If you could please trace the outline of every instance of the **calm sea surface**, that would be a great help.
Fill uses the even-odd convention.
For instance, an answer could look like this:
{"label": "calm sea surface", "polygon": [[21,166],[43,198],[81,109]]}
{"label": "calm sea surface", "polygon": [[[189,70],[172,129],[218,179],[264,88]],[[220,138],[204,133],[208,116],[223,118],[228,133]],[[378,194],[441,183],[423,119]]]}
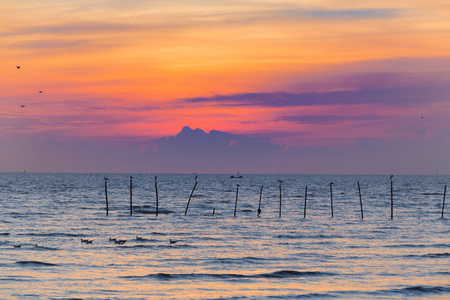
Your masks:
{"label": "calm sea surface", "polygon": [[[393,220],[391,220],[391,185],[389,176],[244,175],[242,179],[231,179],[229,175],[199,175],[186,217],[186,205],[195,183],[194,174],[160,174],[157,178],[159,198],[159,215],[155,216],[156,202],[154,174],[62,174],[2,173],[0,180],[0,299],[277,299],[310,298],[393,299],[417,298],[450,299],[450,202],[442,220],[441,215],[445,186],[450,184],[450,176],[393,176]],[[109,216],[106,216],[105,185],[104,177],[108,177]],[[133,210],[130,217],[130,176],[133,176],[132,191]],[[357,182],[360,183],[364,216],[362,220]],[[260,218],[257,213],[261,186],[263,186]],[[330,185],[332,181],[333,217],[331,217]],[[126,240],[125,244],[117,244],[109,238]],[[304,217],[305,189],[307,185],[306,217]],[[280,186],[278,180],[282,180],[281,191],[281,219],[280,214]],[[238,200],[236,205],[237,184],[239,184]],[[93,243],[82,243],[82,239]]]}

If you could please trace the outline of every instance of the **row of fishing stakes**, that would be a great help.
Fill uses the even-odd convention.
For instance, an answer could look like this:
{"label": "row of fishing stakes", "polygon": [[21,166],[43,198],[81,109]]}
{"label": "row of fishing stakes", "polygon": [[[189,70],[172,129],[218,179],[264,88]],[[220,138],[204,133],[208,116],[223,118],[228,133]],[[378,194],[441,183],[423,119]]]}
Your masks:
{"label": "row of fishing stakes", "polygon": [[[282,204],[282,180],[278,180],[279,184],[279,218],[281,218]],[[391,219],[393,219],[393,175],[390,176],[391,215]],[[156,209],[155,213],[158,217],[159,207],[159,202],[157,182],[157,176],[154,177],[155,182],[156,204]],[[108,178],[104,177],[105,185],[106,211],[107,217],[109,214],[109,210],[108,195],[107,186]],[[332,181],[330,184],[330,197],[331,217],[334,218],[333,201],[333,192],[332,187],[334,183]],[[186,206],[185,215],[187,215],[188,210],[190,202],[195,190],[198,183],[197,180],[197,174],[195,177],[195,183]],[[361,219],[364,218],[362,198],[360,184],[361,183],[357,182],[360,204],[361,215]],[[261,211],[261,204],[262,198],[263,186],[261,186],[260,191],[259,203],[258,205],[257,216],[260,217]],[[132,215],[132,181],[133,177],[130,175],[130,215]],[[444,191],[441,218],[444,218],[445,201],[446,195],[447,186],[445,184]],[[235,205],[234,210],[234,216],[236,216],[237,207],[239,191],[239,184],[237,184]],[[306,218],[307,196],[307,191],[308,187],[306,185],[305,189],[304,204],[304,218]],[[215,207],[213,210],[213,216],[215,213]]]}

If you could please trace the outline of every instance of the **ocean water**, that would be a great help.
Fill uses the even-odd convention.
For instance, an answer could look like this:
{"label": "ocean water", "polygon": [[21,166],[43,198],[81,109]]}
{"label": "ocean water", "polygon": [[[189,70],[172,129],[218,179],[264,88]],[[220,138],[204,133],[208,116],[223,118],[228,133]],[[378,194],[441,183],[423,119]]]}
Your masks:
{"label": "ocean water", "polygon": [[[391,186],[389,176],[291,175],[245,175],[240,179],[231,179],[229,175],[200,175],[186,215],[186,205],[195,183],[194,174],[157,174],[159,208],[156,216],[155,174],[62,174],[0,173],[0,299],[291,299],[295,298],[396,299],[417,298],[450,299],[450,202],[442,220],[441,215],[445,185],[450,183],[450,176],[393,176],[393,219],[391,219]],[[104,177],[108,177],[109,216],[106,215]],[[357,182],[360,183],[364,216],[362,220]],[[133,176],[132,189],[133,208],[130,216],[130,176]],[[333,181],[333,218],[331,214],[330,185]],[[256,214],[262,185],[261,217]],[[109,238],[126,240],[125,244],[117,244]],[[305,217],[305,190],[308,186]],[[280,183],[281,179],[281,218],[280,213]],[[235,196],[239,185],[237,206]],[[93,241],[84,244],[81,239]]]}

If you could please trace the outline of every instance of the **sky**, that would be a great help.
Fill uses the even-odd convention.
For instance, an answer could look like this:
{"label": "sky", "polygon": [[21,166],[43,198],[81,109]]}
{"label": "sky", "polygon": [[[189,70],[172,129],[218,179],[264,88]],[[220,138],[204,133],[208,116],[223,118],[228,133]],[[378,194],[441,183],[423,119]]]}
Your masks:
{"label": "sky", "polygon": [[340,0],[242,0],[238,1],[84,0],[1,0],[0,8],[0,172],[61,172],[236,173],[351,174],[450,174],[450,4],[443,0],[354,1]]}

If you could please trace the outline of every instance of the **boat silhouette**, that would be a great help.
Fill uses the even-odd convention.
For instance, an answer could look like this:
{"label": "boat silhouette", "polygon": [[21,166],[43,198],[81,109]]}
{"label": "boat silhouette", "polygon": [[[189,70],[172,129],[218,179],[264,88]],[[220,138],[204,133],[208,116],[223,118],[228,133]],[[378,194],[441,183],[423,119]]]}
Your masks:
{"label": "boat silhouette", "polygon": [[239,170],[236,175],[231,175],[230,178],[242,178],[243,177],[239,172]]}

